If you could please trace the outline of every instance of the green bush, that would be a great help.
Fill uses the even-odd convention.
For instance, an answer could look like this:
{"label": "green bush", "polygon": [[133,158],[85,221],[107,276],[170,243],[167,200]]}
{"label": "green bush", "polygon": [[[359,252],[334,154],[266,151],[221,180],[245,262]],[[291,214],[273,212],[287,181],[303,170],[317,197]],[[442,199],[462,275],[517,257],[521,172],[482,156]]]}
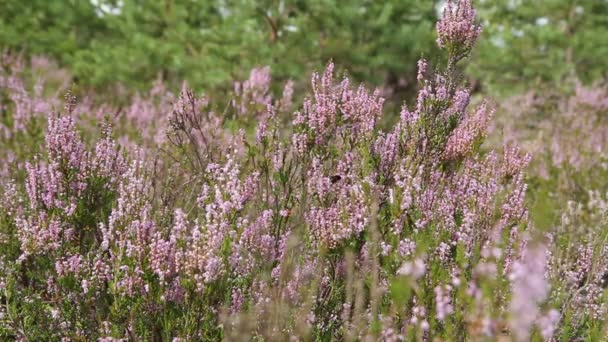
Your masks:
{"label": "green bush", "polygon": [[353,79],[387,87],[393,90],[409,87],[411,92],[415,83],[415,60],[433,53],[433,27],[437,12],[433,1],[420,2],[415,0],[378,2],[359,0],[339,1],[317,0],[310,1],[290,0],[280,2],[243,0],[226,1],[146,0],[111,1],[107,0],[83,1],[8,0],[0,14],[0,45],[15,50],[24,50],[28,53],[50,55],[72,70],[77,83],[99,87],[118,83],[141,89],[146,87],[160,74],[164,80],[175,83],[186,79],[192,87],[206,89],[219,86],[229,86],[234,79],[245,77],[244,73],[256,66],[273,65],[273,77],[279,80],[307,78],[310,70],[318,69],[332,59],[351,73]]}
{"label": "green bush", "polygon": [[601,0],[571,1],[559,0],[532,1],[479,1],[478,9],[480,16],[487,24],[483,29],[487,39],[482,39],[479,48],[469,71],[473,76],[483,81],[486,89],[495,93],[511,95],[520,91],[541,86],[564,85],[564,79],[578,77],[588,83],[607,76],[608,60],[604,57],[608,52],[608,2]]}

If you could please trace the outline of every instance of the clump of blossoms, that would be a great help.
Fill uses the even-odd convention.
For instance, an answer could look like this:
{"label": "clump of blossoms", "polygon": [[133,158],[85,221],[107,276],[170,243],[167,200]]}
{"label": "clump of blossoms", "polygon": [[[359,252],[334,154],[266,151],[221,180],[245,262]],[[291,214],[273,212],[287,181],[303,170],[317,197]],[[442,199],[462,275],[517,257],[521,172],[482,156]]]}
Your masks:
{"label": "clump of blossoms", "polygon": [[476,42],[478,37],[481,32],[481,26],[476,21],[476,13],[471,0],[462,0],[456,1],[448,0],[441,17],[436,26],[437,32],[437,43],[440,48],[444,48],[449,46],[449,49],[460,49],[456,55],[463,58],[472,48]]}
{"label": "clump of blossoms", "polygon": [[[577,263],[534,240],[525,200],[527,189],[523,173],[531,158],[512,144],[502,153],[481,148],[494,110],[488,105],[470,106],[470,90],[462,80],[458,64],[472,49],[480,31],[470,0],[449,2],[437,27],[440,47],[445,48],[448,63],[431,70],[426,60],[419,61],[419,89],[414,106],[404,105],[394,126],[381,130],[378,123],[386,113],[380,93],[335,77],[332,64],[312,78],[311,93],[292,114],[293,83],[286,84],[279,100],[273,96],[269,68],[254,69],[248,80],[236,83],[233,102],[217,101],[184,88],[172,103],[136,99],[125,116],[111,117],[115,124],[132,121],[142,140],[128,138],[129,148],[122,152],[108,123],[100,136],[84,141],[87,125],[73,116],[78,103],[70,101],[61,115],[51,115],[44,132],[44,148],[39,155],[27,157],[27,168],[1,184],[4,195],[0,219],[2,313],[0,335],[11,339],[124,340],[310,339],[321,340],[484,340],[510,336],[516,339],[581,336],[560,326],[567,319],[583,331],[589,321],[601,330],[603,307],[598,292],[603,278],[593,275],[603,254],[587,243]],[[555,292],[552,279],[566,275],[568,290]],[[580,315],[570,314],[563,320],[554,310],[565,308]],[[602,197],[595,196],[594,208],[604,208]],[[583,288],[578,294],[563,299],[565,292]],[[581,314],[593,308],[594,315]]]}
{"label": "clump of blossoms", "polygon": [[606,332],[602,330],[605,326],[608,309],[606,290],[608,286],[608,268],[603,260],[608,256],[608,241],[606,231],[608,224],[608,193],[595,190],[590,190],[586,195],[587,200],[583,202],[569,201],[566,208],[562,213],[557,226],[548,235],[553,247],[549,254],[548,280],[554,285],[551,294],[558,306],[560,332],[567,338],[574,338],[577,330],[590,326],[589,336],[600,336]]}
{"label": "clump of blossoms", "polygon": [[[567,91],[559,90],[532,91],[504,102],[496,124],[504,133],[504,138],[510,145],[516,140],[522,148],[506,148],[505,159],[524,150],[536,155],[528,174],[536,184],[532,196],[537,204],[537,216],[550,218],[539,222],[546,231],[547,258],[546,281],[552,287],[548,298],[553,310],[547,308],[536,321],[543,337],[548,340],[552,337],[568,340],[577,339],[582,333],[592,339],[606,335],[606,294],[608,274],[601,260],[605,259],[607,249],[606,236],[606,156],[603,148],[607,135],[605,115],[607,107],[608,89],[600,84],[585,86],[575,79]],[[525,117],[533,130],[522,126],[520,119]]]}
{"label": "clump of blossoms", "polygon": [[[576,79],[567,83],[568,91],[544,90],[543,92],[533,91],[507,99],[501,105],[500,113],[494,125],[503,132],[505,142],[519,142],[522,148],[529,152],[539,156],[533,168],[534,173],[546,179],[550,177],[552,172],[561,172],[568,173],[568,178],[572,178],[575,172],[593,173],[595,169],[606,170],[606,153],[603,148],[608,140],[605,115],[608,108],[608,87],[600,84],[586,86]],[[521,124],[527,117],[528,127]]]}

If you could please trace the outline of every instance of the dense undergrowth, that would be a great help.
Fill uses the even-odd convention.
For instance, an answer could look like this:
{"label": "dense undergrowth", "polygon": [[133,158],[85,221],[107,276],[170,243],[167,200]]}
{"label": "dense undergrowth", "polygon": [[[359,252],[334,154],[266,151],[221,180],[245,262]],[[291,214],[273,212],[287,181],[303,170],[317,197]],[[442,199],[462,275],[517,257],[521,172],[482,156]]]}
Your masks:
{"label": "dense undergrowth", "polygon": [[[597,340],[606,334],[606,301],[608,240],[604,158],[606,93],[603,88],[582,88],[570,98],[539,100],[562,110],[555,120],[564,120],[537,150],[529,147],[534,137],[522,128],[500,121],[506,144],[484,143],[495,110],[486,102],[473,105],[458,64],[469,55],[481,31],[469,0],[449,5],[437,25],[438,45],[446,55],[446,64],[430,67],[424,59],[418,62],[418,97],[413,106],[404,105],[394,125],[380,130],[379,123],[386,115],[380,93],[335,77],[332,64],[311,79],[311,93],[300,103],[294,101],[293,83],[284,84],[282,94],[272,94],[270,68],[254,69],[246,81],[235,84],[232,97],[215,99],[195,94],[185,85],[179,94],[170,94],[159,81],[148,94],[136,95],[127,107],[96,103],[93,93],[76,99],[69,91],[62,73],[40,58],[27,65],[17,58],[3,56],[1,77],[0,174],[2,198],[0,209],[0,337],[21,340],[306,340]],[[548,211],[554,218],[544,223],[529,217],[528,203],[534,211]],[[529,112],[535,107],[519,100],[499,110]],[[532,182],[534,201],[527,201],[526,169]]]}

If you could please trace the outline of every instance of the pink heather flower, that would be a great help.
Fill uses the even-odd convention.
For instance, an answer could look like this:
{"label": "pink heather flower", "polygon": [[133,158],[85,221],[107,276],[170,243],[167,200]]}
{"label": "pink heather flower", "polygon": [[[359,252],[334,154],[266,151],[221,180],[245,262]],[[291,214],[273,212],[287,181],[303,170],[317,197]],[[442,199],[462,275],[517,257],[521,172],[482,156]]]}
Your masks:
{"label": "pink heather flower", "polygon": [[400,241],[399,245],[398,250],[399,255],[403,257],[410,256],[414,254],[416,247],[416,246],[415,242],[405,238],[404,240]]}
{"label": "pink heather flower", "polygon": [[173,243],[183,239],[189,230],[189,224],[187,216],[185,212],[181,208],[177,208],[174,212],[174,221],[173,228],[170,235],[170,239]]}
{"label": "pink heather flower", "polygon": [[538,325],[544,340],[549,342],[553,337],[554,332],[556,329],[560,319],[560,313],[554,309],[550,309],[546,314],[539,318],[537,323]]}
{"label": "pink heather flower", "polygon": [[96,142],[94,158],[91,158],[90,165],[89,166],[98,176],[107,177],[111,184],[117,184],[120,177],[127,170],[127,164],[122,155],[118,151],[117,143],[111,138],[111,127],[105,125],[103,132],[104,137]]}
{"label": "pink heather flower", "polygon": [[3,80],[0,74],[0,88],[5,88],[8,92],[8,96],[14,107],[11,116],[13,120],[12,127],[14,132],[24,131],[32,118],[46,114],[51,110],[53,103],[48,101],[42,97],[43,84],[41,78],[36,82],[33,93],[29,93],[26,89],[23,81],[20,76],[13,69],[13,74],[8,76]]}
{"label": "pink heather flower", "polygon": [[[224,164],[210,163],[206,169],[208,181],[197,201],[202,214],[195,226],[184,239],[186,242],[179,253],[182,271],[189,275],[196,282],[197,291],[202,291],[209,283],[228,273],[228,266],[237,267],[236,271],[246,273],[256,266],[247,262],[254,261],[253,254],[264,259],[272,259],[274,255],[271,245],[275,242],[269,238],[268,229],[271,219],[271,214],[263,214],[251,226],[244,218],[239,218],[236,223],[239,228],[246,227],[241,240],[235,247],[238,253],[234,253],[229,259],[230,265],[226,264],[222,251],[228,238],[237,238],[231,222],[232,217],[246,206],[253,197],[257,189],[259,181],[259,172],[254,172],[242,181],[241,166],[234,154],[229,154]],[[254,248],[260,248],[258,253]]]}
{"label": "pink heather flower", "polygon": [[494,111],[488,111],[486,104],[484,103],[477,109],[473,115],[466,117],[452,133],[448,139],[445,149],[444,156],[447,159],[456,159],[465,155],[471,151],[474,141],[480,137],[485,136],[488,123],[494,112]]}
{"label": "pink heather flower", "polygon": [[382,175],[386,177],[389,176],[396,162],[398,151],[399,141],[399,137],[397,132],[387,134],[383,133],[379,133],[373,146],[374,153],[380,157],[380,168]]}
{"label": "pink heather flower", "polygon": [[331,248],[335,247],[343,241],[356,236],[364,230],[368,219],[369,201],[364,192],[364,185],[367,180],[354,178],[352,174],[357,156],[352,153],[345,153],[343,158],[338,162],[337,169],[332,172],[332,176],[336,174],[340,177],[338,181],[334,181],[323,173],[320,159],[314,158],[308,174],[308,190],[317,199],[305,215],[306,221],[310,231],[317,242],[325,244]]}
{"label": "pink heather flower", "polygon": [[427,320],[423,320],[420,325],[420,328],[424,331],[428,331],[430,327],[430,326]]}
{"label": "pink heather flower", "polygon": [[150,266],[154,273],[158,276],[161,283],[165,282],[167,278],[171,277],[175,271],[176,267],[175,263],[176,247],[174,242],[163,240],[161,234],[157,233],[153,238],[150,248],[149,260]]}
{"label": "pink heather flower", "polygon": [[[270,67],[266,66],[266,67],[252,69],[248,79],[241,83],[237,81],[234,85],[234,91],[238,99],[233,100],[233,104],[237,111],[237,114],[241,116],[248,115],[257,115],[260,110],[259,106],[263,110],[272,104],[272,97],[269,93],[271,80],[270,71]],[[249,110],[253,110],[256,112],[248,113]]]}
{"label": "pink heather flower", "polygon": [[381,255],[386,257],[387,256],[388,256],[392,249],[392,246],[389,244],[383,241],[380,243],[381,247]]}
{"label": "pink heather flower", "polygon": [[459,118],[463,117],[466,110],[469,104],[470,98],[470,90],[466,89],[457,89],[453,97],[451,106],[450,106],[443,115],[447,118],[455,116]]}
{"label": "pink heather flower", "polygon": [[588,276],[592,266],[593,260],[593,246],[591,244],[584,246],[578,246],[576,255],[577,257],[572,269],[565,271],[566,281],[577,287],[581,284],[582,280]]}
{"label": "pink heather flower", "polygon": [[443,264],[447,263],[451,253],[451,246],[444,242],[441,242],[437,248],[437,254],[439,258],[439,259]]}
{"label": "pink heather flower", "polygon": [[576,93],[574,97],[570,100],[573,106],[580,105],[588,106],[594,111],[600,112],[608,109],[608,88],[599,86],[590,87],[586,87],[579,81],[577,81],[576,88]]}
{"label": "pink heather flower", "polygon": [[431,86],[432,85],[426,84],[420,89],[419,89],[416,102],[416,117],[420,116],[423,112],[425,108],[426,102],[431,96],[432,91]]}
{"label": "pink heather flower", "polygon": [[186,292],[181,283],[181,276],[176,276],[171,283],[165,290],[164,296],[164,300],[174,303],[180,304],[184,302]]}
{"label": "pink heather flower", "polygon": [[405,104],[404,104],[400,112],[400,124],[403,128],[412,127],[413,127],[419,118],[420,114],[421,113],[417,110],[416,112],[411,113]]}
{"label": "pink heather flower", "polygon": [[442,16],[436,25],[437,35],[437,43],[440,48],[444,48],[449,44],[461,45],[468,50],[472,48],[481,32],[481,26],[475,23],[475,19],[476,13],[472,6],[472,0],[457,0],[455,6],[452,0],[448,0]]}
{"label": "pink heather flower", "polygon": [[[144,279],[142,278],[143,272],[138,266],[134,270],[129,269],[125,266],[123,270],[125,272],[119,276],[116,285],[116,289],[119,293],[128,297],[133,297],[137,295],[140,295],[146,292]],[[83,286],[87,284],[83,284]]]}
{"label": "pink heather flower", "polygon": [[33,215],[26,218],[21,217],[17,217],[15,221],[16,227],[20,230],[18,235],[24,255],[43,253],[50,251],[56,250],[61,246],[62,242],[61,234],[65,229],[62,222],[54,218],[49,220],[48,215],[43,210],[37,215]]}
{"label": "pink heather flower", "polygon": [[248,224],[243,231],[238,242],[234,247],[231,257],[232,264],[237,271],[239,275],[244,276],[249,275],[259,267],[272,262],[276,259],[278,252],[276,249],[278,243],[272,235],[272,224],[273,212],[270,210],[265,210],[260,215],[252,224]]}
{"label": "pink heather flower", "polygon": [[450,297],[452,288],[449,284],[444,286],[439,286],[435,287],[436,315],[437,319],[443,321],[449,315],[453,313],[453,307],[451,304],[451,299]]}
{"label": "pink heather flower", "polygon": [[282,143],[280,143],[275,146],[275,150],[273,154],[272,155],[272,163],[273,171],[278,172],[280,171],[287,156],[286,155],[287,153],[285,148]]}
{"label": "pink heather flower", "polygon": [[424,80],[424,76],[426,72],[427,66],[427,61],[424,59],[419,59],[417,63],[418,68],[417,77],[418,82],[422,82]]}
{"label": "pink heather flower", "polygon": [[266,118],[262,118],[264,119],[261,119],[258,125],[256,132],[256,140],[258,144],[261,144],[263,139],[268,136],[267,135],[268,127],[268,122]]}
{"label": "pink heather flower", "polygon": [[352,135],[365,134],[370,133],[374,128],[377,120],[380,116],[383,108],[384,100],[380,95],[378,90],[371,94],[361,84],[355,92],[349,89],[345,89],[342,95],[342,103],[340,107],[343,117],[347,122],[347,126]]}
{"label": "pink heather flower", "polygon": [[513,186],[513,190],[509,193],[507,199],[503,204],[501,208],[502,212],[502,220],[506,222],[510,220],[519,221],[517,220],[527,219],[528,212],[524,203],[527,189],[528,187],[523,178],[523,174],[519,173],[515,178]]}
{"label": "pink heather flower", "polygon": [[303,155],[306,153],[308,146],[308,138],[306,134],[302,133],[294,133],[292,136],[291,141],[293,148],[298,155]]}
{"label": "pink heather flower", "polygon": [[319,145],[324,145],[338,133],[344,130],[348,131],[348,136],[357,141],[366,137],[374,129],[376,122],[382,111],[384,101],[378,90],[370,94],[362,85],[355,90],[351,87],[348,79],[343,79],[339,84],[335,84],[333,75],[334,65],[330,63],[321,77],[318,73],[314,74],[312,80],[313,96],[304,101],[302,112],[296,112],[295,125],[305,124],[310,130],[314,137],[314,142]]}
{"label": "pink heather flower", "polygon": [[[58,198],[62,188],[61,176],[54,165],[49,166],[37,165],[33,165],[28,162],[26,162],[27,179],[26,186],[30,208],[35,209],[43,206],[47,208],[51,208],[57,206],[61,206],[61,203]],[[43,180],[47,181],[45,187]]]}
{"label": "pink heather flower", "polygon": [[48,118],[48,123],[47,132],[45,137],[47,150],[51,161],[60,164],[66,163],[70,167],[76,169],[81,169],[81,165],[85,162],[85,147],[78,134],[75,129],[75,124],[73,119],[67,115],[56,119],[52,118]]}
{"label": "pink heather flower", "polygon": [[323,197],[329,192],[331,187],[331,183],[330,178],[325,176],[322,169],[322,161],[318,158],[314,158],[310,169],[308,172],[308,191],[321,197]]}
{"label": "pink heather flower", "polygon": [[303,250],[302,253],[304,259],[296,264],[293,268],[289,268],[290,273],[286,275],[287,283],[283,289],[281,295],[282,298],[287,299],[293,303],[299,303],[302,299],[301,289],[305,287],[308,283],[319,276],[316,272],[318,265],[318,259],[314,259],[309,255],[308,255]]}
{"label": "pink heather flower", "polygon": [[231,313],[235,314],[239,312],[245,300],[245,297],[242,290],[238,288],[232,290],[232,295],[231,293],[232,300],[231,309]]}
{"label": "pink heather flower", "polygon": [[71,90],[68,90],[64,96],[65,100],[65,104],[64,108],[67,114],[71,115],[76,107],[77,103],[76,104],[77,98],[73,94]]}
{"label": "pink heather flower", "polygon": [[418,258],[413,261],[405,261],[397,271],[397,274],[401,275],[410,276],[415,279],[418,279],[423,276],[426,272],[426,267],[425,263],[422,259]]}
{"label": "pink heather flower", "polygon": [[109,220],[108,228],[112,231],[117,230],[115,225],[122,221],[128,221],[131,216],[139,216],[142,211],[142,207],[145,203],[141,201],[143,195],[146,194],[146,189],[147,185],[145,180],[142,175],[144,164],[140,161],[133,161],[123,176],[119,187],[117,205],[112,211]]}
{"label": "pink heather flower", "polygon": [[434,99],[441,102],[445,102],[448,98],[449,96],[448,83],[447,78],[443,76],[438,74],[435,77],[434,87],[434,91],[432,94],[433,99]]}
{"label": "pink heather flower", "polygon": [[281,111],[285,111],[289,110],[292,106],[293,97],[294,91],[294,85],[295,83],[291,80],[290,80],[286,82],[286,83],[283,90],[282,97],[280,101],[279,108]]}
{"label": "pink heather flower", "polygon": [[63,258],[55,263],[55,269],[59,277],[68,276],[70,273],[75,274],[79,273],[83,265],[83,259],[81,255],[71,255],[73,256]]}
{"label": "pink heather flower", "polygon": [[523,341],[528,340],[529,334],[534,323],[539,315],[539,310],[538,306],[544,301],[549,293],[550,287],[545,277],[546,259],[547,254],[544,246],[540,245],[535,247],[529,247],[525,249],[523,257],[521,261],[517,261],[513,266],[513,270],[510,276],[512,280],[512,297],[510,306],[511,318],[511,329],[515,338],[519,341]]}
{"label": "pink heather flower", "polygon": [[418,303],[418,298],[414,297],[413,301],[412,316],[409,321],[409,323],[413,325],[417,325],[420,324],[420,326],[423,330],[427,330],[429,328],[429,324],[427,320],[426,319],[426,308]]}
{"label": "pink heather flower", "polygon": [[519,147],[515,146],[510,146],[505,148],[503,156],[503,169],[502,173],[506,176],[513,176],[524,170],[527,167],[531,160],[531,155],[527,153],[521,151]]}
{"label": "pink heather flower", "polygon": [[[322,208],[314,207],[306,214],[306,220],[312,233],[316,240],[324,243],[331,248],[337,247],[340,242],[356,235],[363,230],[365,222],[364,218],[359,212],[365,209],[354,204],[349,207],[345,207],[341,208],[337,205],[333,205],[328,208]],[[348,218],[343,219],[344,215]],[[350,210],[352,207],[353,211]]]}

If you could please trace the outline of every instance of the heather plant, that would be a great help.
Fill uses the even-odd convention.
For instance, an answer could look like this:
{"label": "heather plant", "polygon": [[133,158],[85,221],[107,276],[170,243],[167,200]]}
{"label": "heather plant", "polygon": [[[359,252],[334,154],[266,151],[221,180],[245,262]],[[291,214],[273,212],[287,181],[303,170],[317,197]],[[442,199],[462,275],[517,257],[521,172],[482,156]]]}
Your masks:
{"label": "heather plant", "polygon": [[[248,79],[236,83],[229,99],[213,99],[185,87],[175,96],[158,82],[148,94],[135,95],[130,106],[119,108],[97,104],[92,95],[82,97],[66,96],[64,109],[56,105],[33,111],[38,96],[26,87],[2,89],[8,94],[2,119],[39,123],[42,134],[30,137],[30,144],[42,143],[41,148],[14,156],[18,167],[8,169],[1,178],[2,204],[0,208],[0,334],[4,339],[35,340],[290,340],[495,340],[509,337],[516,341],[593,339],[605,332],[605,269],[600,262],[607,255],[604,229],[606,198],[594,191],[587,202],[571,206],[555,231],[536,230],[528,215],[524,172],[531,156],[510,143],[499,152],[483,146],[494,111],[486,101],[472,107],[471,92],[460,71],[462,61],[469,56],[481,31],[470,0],[449,1],[436,27],[438,48],[445,53],[445,63],[433,67],[423,58],[417,64],[417,98],[411,106],[404,104],[394,125],[385,129],[379,123],[387,113],[381,93],[336,76],[333,63],[311,77],[311,91],[299,105],[293,103],[294,83],[286,82],[280,95],[273,93],[269,68],[254,68]],[[8,134],[8,154],[22,139]],[[20,126],[5,125],[10,133]],[[577,218],[584,211],[585,222]]]}
{"label": "heather plant", "polygon": [[537,92],[531,91],[508,99],[503,102],[492,128],[497,132],[492,140],[492,145],[502,141],[508,145],[517,142],[520,148],[535,156],[529,172],[530,180],[535,183],[532,197],[538,208],[539,224],[546,228],[559,223],[560,212],[566,209],[568,201],[587,202],[589,189],[602,192],[606,190],[606,158],[604,148],[606,144],[606,100],[608,93],[605,86],[600,83],[593,86],[586,86],[575,80],[569,83],[568,91],[558,90]]}
{"label": "heather plant", "polygon": [[[0,179],[8,179],[14,172],[24,169],[24,162],[33,154],[39,151],[39,143],[44,139],[43,135],[45,119],[43,118],[45,114],[60,105],[57,96],[68,89],[65,84],[65,75],[46,59],[40,57],[32,58],[31,63],[26,64],[21,56],[7,53],[3,53],[0,57],[0,143],[3,147],[0,151]],[[49,94],[49,90],[54,92]]]}
{"label": "heather plant", "polygon": [[534,156],[528,171],[528,178],[532,185],[529,201],[531,208],[531,216],[537,227],[546,232],[550,245],[548,252],[549,268],[548,278],[553,286],[550,297],[556,308],[553,320],[559,323],[558,335],[563,340],[578,340],[581,335],[593,340],[605,336],[606,272],[601,261],[606,257],[606,225],[603,211],[607,186],[606,159],[604,148],[606,140],[606,126],[605,117],[608,92],[602,82],[587,87],[575,78],[560,89],[533,91],[511,97],[503,102],[494,124],[495,138],[509,145],[517,142],[521,148]]}
{"label": "heather plant", "polygon": [[589,190],[586,201],[568,201],[566,209],[561,212],[561,216],[556,227],[549,235],[550,239],[554,241],[553,251],[549,254],[551,267],[549,277],[554,285],[551,295],[558,306],[553,319],[560,322],[561,327],[560,331],[562,339],[567,340],[577,339],[581,334],[592,340],[600,339],[606,336],[607,298],[605,290],[608,286],[608,270],[604,261],[608,252],[608,241],[606,233],[606,194],[596,190]]}

